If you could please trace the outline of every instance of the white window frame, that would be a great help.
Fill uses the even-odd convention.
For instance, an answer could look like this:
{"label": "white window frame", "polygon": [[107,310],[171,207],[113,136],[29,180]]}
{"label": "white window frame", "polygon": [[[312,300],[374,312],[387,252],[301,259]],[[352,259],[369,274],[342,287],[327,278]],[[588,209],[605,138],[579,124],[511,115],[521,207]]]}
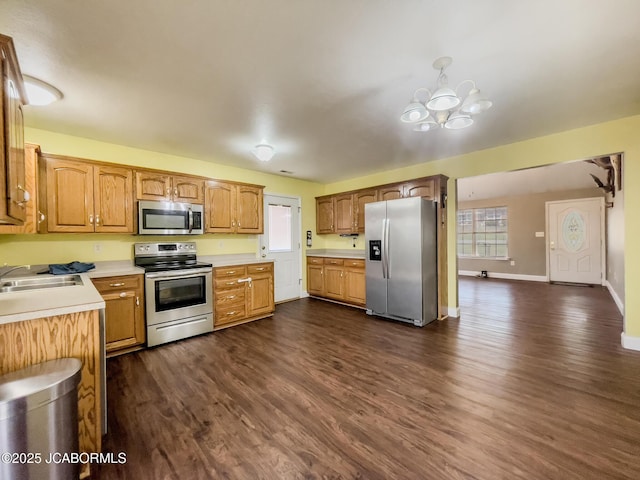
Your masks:
{"label": "white window frame", "polygon": [[[457,213],[457,230],[456,247],[458,258],[486,259],[497,260],[509,260],[509,238],[508,229],[509,215],[508,208],[503,205],[485,207],[460,209]],[[487,255],[486,250],[480,254],[478,247],[481,242],[480,236],[487,235],[500,234],[504,235],[504,243],[498,242],[496,238],[492,244],[497,255]],[[464,245],[471,244],[471,253],[460,253],[461,236],[466,236],[470,238],[472,242],[465,242]],[[469,211],[471,215],[470,229],[463,227],[469,223],[461,224],[461,215],[469,216]],[[495,212],[498,209],[504,210],[504,217],[496,218]],[[498,245],[504,245],[506,250],[503,254],[498,255]],[[487,210],[494,211],[493,219],[487,220]],[[491,230],[487,231],[487,222],[494,223]],[[482,227],[478,226],[482,223]]]}

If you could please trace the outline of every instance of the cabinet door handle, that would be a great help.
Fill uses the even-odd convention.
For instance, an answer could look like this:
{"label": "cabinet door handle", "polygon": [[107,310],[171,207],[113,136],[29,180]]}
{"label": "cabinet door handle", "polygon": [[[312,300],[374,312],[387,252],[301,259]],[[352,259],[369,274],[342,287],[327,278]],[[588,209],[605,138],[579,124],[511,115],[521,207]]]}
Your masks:
{"label": "cabinet door handle", "polygon": [[92,224],[93,224],[94,218],[93,214],[90,214],[89,217],[89,223]]}
{"label": "cabinet door handle", "polygon": [[118,287],[123,286],[126,284],[123,282],[119,283],[112,283],[108,285],[111,287]]}
{"label": "cabinet door handle", "polygon": [[225,298],[230,299],[232,299],[236,298],[236,295],[229,295]]}
{"label": "cabinet door handle", "polygon": [[140,297],[136,296],[136,306],[139,306],[140,305],[139,298]]}
{"label": "cabinet door handle", "polygon": [[166,196],[169,197],[171,196],[171,190],[168,186],[166,189]]}
{"label": "cabinet door handle", "polygon": [[237,273],[234,271],[227,271],[226,273],[229,275]]}
{"label": "cabinet door handle", "polygon": [[266,269],[263,267],[259,267],[255,269],[258,271],[262,271]]}
{"label": "cabinet door handle", "polygon": [[176,188],[174,188],[174,196],[177,197],[178,197],[178,189]]}
{"label": "cabinet door handle", "polygon": [[96,226],[99,225],[100,219],[99,215],[96,215],[95,222]]}
{"label": "cabinet door handle", "polygon": [[226,313],[227,316],[231,316],[236,314],[238,312],[234,311],[233,311]]}
{"label": "cabinet door handle", "polygon": [[236,225],[236,223],[234,219],[232,222],[232,227],[235,227]]}
{"label": "cabinet door handle", "polygon": [[119,295],[120,298],[125,298],[127,295],[127,293],[125,292],[121,292]]}
{"label": "cabinet door handle", "polygon": [[226,285],[234,285],[237,283],[234,281],[232,282],[226,282]]}
{"label": "cabinet door handle", "polygon": [[237,225],[239,229],[241,226],[240,221],[239,220]]}
{"label": "cabinet door handle", "polygon": [[39,224],[44,221],[46,217],[45,216],[42,212],[38,211],[38,221],[37,223]]}

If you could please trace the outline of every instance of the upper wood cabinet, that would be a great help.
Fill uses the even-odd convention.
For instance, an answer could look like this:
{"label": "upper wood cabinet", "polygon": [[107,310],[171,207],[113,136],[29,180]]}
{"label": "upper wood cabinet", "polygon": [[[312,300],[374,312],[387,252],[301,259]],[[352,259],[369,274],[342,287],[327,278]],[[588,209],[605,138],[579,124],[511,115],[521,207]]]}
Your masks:
{"label": "upper wood cabinet", "polygon": [[316,200],[316,231],[318,234],[329,233],[335,233],[334,226],[335,198],[332,195],[327,197],[318,197]]}
{"label": "upper wood cabinet", "polygon": [[392,185],[388,185],[383,187],[378,188],[378,200],[381,201],[393,200],[396,199],[403,198],[404,193],[404,189],[403,184],[396,184]]}
{"label": "upper wood cabinet", "polygon": [[40,170],[42,174],[40,191],[45,192],[46,204],[45,212],[46,220],[46,232],[87,233],[91,232],[108,233],[134,233],[133,212],[133,173],[131,169],[115,166],[90,163],[66,157],[42,155]]}
{"label": "upper wood cabinet", "polygon": [[366,190],[361,190],[353,194],[354,216],[354,233],[364,233],[365,229],[365,204],[378,201],[378,191],[375,189],[364,189]]}
{"label": "upper wood cabinet", "polygon": [[[365,233],[365,204],[373,202],[391,200],[410,197],[422,197],[438,201],[440,200],[438,188],[441,184],[441,176],[431,176],[403,182],[319,197],[316,197],[316,233],[321,234],[333,233],[338,234],[346,234]],[[446,176],[444,183],[446,193]]]}
{"label": "upper wood cabinet", "polygon": [[259,234],[263,233],[264,210],[263,201],[263,187],[259,186],[217,181],[206,181],[205,194],[205,232],[210,233],[242,233]]}
{"label": "upper wood cabinet", "polygon": [[23,225],[27,218],[26,204],[35,198],[35,192],[27,189],[25,183],[25,159],[23,106],[26,102],[26,94],[24,88],[22,76],[13,44],[12,38],[0,34],[0,78],[2,79],[0,97],[0,224]]}
{"label": "upper wood cabinet", "polygon": [[23,225],[18,226],[16,225],[0,224],[0,234],[30,234],[37,233],[38,229],[38,225],[41,220],[41,215],[38,211],[37,204],[37,166],[39,150],[39,146],[30,144],[25,144],[25,190],[30,193],[29,201],[25,201],[25,209],[26,217]]}
{"label": "upper wood cabinet", "polygon": [[204,204],[204,179],[195,177],[175,175],[164,172],[159,172],[148,170],[136,170],[135,174],[136,182],[136,198],[139,200],[149,200],[181,202],[199,204]]}
{"label": "upper wood cabinet", "polygon": [[335,227],[334,232],[340,234],[348,234],[353,232],[354,228],[354,219],[353,198],[352,194],[348,193],[346,194],[342,194],[334,196]]}

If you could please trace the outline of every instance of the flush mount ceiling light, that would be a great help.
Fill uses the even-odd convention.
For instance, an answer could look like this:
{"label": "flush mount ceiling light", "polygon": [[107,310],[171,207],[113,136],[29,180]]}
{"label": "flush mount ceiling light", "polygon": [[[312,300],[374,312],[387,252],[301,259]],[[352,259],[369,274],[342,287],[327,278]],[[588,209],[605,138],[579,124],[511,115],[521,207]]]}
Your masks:
{"label": "flush mount ceiling light", "polygon": [[256,145],[252,152],[255,157],[259,160],[265,162],[269,161],[273,157],[275,152],[274,147],[270,145],[265,143],[260,144]]}
{"label": "flush mount ceiling light", "polygon": [[[427,88],[418,88],[415,92],[412,100],[401,115],[401,121],[415,125],[414,131],[424,132],[440,127],[451,129],[460,129],[470,126],[474,121],[472,116],[488,109],[492,106],[492,102],[485,98],[472,80],[465,80],[459,84],[455,90],[448,86],[448,79],[444,71],[452,62],[452,57],[441,57],[434,61],[433,68],[440,72],[437,81],[437,88],[433,93]],[[464,99],[460,94],[462,86],[470,84],[471,88]],[[419,92],[425,92],[429,95],[425,100],[419,101]]]}
{"label": "flush mount ceiling light", "polygon": [[62,93],[57,89],[51,85],[41,80],[27,75],[23,75],[29,105],[36,105],[38,106],[50,104],[62,98]]}

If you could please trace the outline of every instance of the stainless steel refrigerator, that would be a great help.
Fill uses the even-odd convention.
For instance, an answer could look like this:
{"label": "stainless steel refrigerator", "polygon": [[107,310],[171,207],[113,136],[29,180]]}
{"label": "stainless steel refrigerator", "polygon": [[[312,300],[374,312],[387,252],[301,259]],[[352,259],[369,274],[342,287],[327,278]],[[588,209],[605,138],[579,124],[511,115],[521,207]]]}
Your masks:
{"label": "stainless steel refrigerator", "polygon": [[366,300],[367,314],[379,316],[423,326],[437,318],[437,226],[436,203],[426,199],[416,197],[365,204],[366,277]]}

